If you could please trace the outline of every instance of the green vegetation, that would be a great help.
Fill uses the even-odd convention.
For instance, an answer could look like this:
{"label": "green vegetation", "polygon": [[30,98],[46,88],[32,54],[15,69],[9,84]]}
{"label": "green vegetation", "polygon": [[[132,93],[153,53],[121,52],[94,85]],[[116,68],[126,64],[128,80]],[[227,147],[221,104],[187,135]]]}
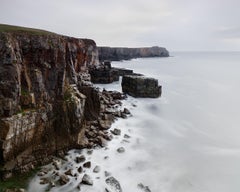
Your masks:
{"label": "green vegetation", "polygon": [[30,28],[16,26],[3,24],[0,24],[0,32],[17,32],[28,33],[38,35],[45,35],[56,34],[48,31],[38,29]]}
{"label": "green vegetation", "polygon": [[5,181],[0,181],[0,192],[2,192],[6,190],[6,189],[10,189],[17,188],[17,189],[22,188],[26,189],[28,186],[29,181],[40,169],[41,168],[37,168],[27,173],[17,175]]}

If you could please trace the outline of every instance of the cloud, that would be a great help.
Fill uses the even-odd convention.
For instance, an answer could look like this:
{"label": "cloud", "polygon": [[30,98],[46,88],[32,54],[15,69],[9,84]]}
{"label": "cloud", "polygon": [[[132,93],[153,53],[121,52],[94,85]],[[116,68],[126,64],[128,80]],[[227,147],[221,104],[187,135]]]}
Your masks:
{"label": "cloud", "polygon": [[[123,0],[119,1],[115,0],[50,0],[52,1],[44,0],[37,1],[31,0],[1,0],[0,13],[0,22],[31,27],[40,28],[71,36],[94,39],[99,45],[122,46],[148,46],[155,45],[164,46],[172,50],[202,50],[206,49],[215,50],[219,48],[223,49],[227,48],[240,50],[240,46],[235,43],[227,43],[228,46],[224,46],[224,39],[229,38],[239,38],[239,26],[236,18],[240,18],[240,13],[238,9],[240,5],[240,1],[236,0],[214,0],[210,1],[206,0],[199,1],[195,0],[131,0]],[[223,28],[220,26],[232,26]]]}

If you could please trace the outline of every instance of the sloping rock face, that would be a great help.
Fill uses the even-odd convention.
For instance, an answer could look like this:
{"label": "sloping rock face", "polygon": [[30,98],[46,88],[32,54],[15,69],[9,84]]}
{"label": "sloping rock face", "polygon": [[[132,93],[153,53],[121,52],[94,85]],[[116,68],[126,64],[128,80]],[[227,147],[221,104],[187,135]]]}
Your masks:
{"label": "sloping rock face", "polygon": [[[84,77],[89,66],[98,64],[98,51],[95,43],[93,40],[73,38],[50,33],[43,34],[39,33],[19,32],[0,32],[0,160],[2,169],[1,172],[1,177],[5,177],[15,171],[25,172],[32,166],[40,163],[44,163],[48,156],[62,150],[81,145],[81,140],[84,134],[83,125],[86,102],[88,95],[84,95],[80,92],[80,88],[84,86],[88,86]],[[84,93],[91,93],[91,97],[97,100],[97,97],[89,87]],[[96,110],[99,111],[96,106]]]}
{"label": "sloping rock face", "polygon": [[122,91],[134,97],[143,97],[156,98],[161,96],[161,90],[162,90],[161,86],[158,85],[158,80],[153,78],[149,78],[141,75],[124,75],[122,81]]}
{"label": "sloping rock face", "polygon": [[155,46],[153,47],[135,48],[114,47],[98,47],[99,56],[99,60],[102,61],[107,60],[114,61],[127,60],[135,58],[150,57],[168,57],[169,55],[169,53],[166,48]]}

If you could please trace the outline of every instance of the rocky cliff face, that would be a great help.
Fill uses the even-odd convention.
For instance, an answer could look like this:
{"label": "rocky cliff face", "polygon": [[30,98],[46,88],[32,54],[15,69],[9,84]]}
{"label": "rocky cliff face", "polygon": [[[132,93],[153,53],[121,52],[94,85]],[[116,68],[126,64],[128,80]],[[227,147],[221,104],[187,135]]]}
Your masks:
{"label": "rocky cliff face", "polygon": [[[89,66],[98,64],[98,52],[94,40],[72,38],[51,33],[34,32],[22,31],[8,31],[0,32],[0,160],[2,167],[2,173],[5,177],[14,170],[24,171],[34,164],[44,161],[48,156],[64,149],[80,146],[82,141],[83,131],[82,127],[84,119],[86,96],[79,91],[88,86],[84,78],[85,72]],[[88,92],[97,100],[97,92],[90,91],[88,87]]]}
{"label": "rocky cliff face", "polygon": [[132,48],[110,47],[98,47],[99,56],[99,60],[102,61],[107,60],[114,61],[127,60],[135,58],[150,57],[167,57],[169,56],[169,52],[164,48],[155,46],[155,47],[136,48]]}

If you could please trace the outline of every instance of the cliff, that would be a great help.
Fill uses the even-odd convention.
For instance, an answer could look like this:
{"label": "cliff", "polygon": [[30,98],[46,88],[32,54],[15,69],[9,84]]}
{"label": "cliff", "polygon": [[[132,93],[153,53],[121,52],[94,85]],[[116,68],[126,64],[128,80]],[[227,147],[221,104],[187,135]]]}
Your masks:
{"label": "cliff", "polygon": [[127,60],[135,58],[152,57],[168,57],[169,55],[169,53],[166,48],[164,48],[155,46],[153,47],[136,48],[132,48],[114,47],[98,47],[99,56],[99,60],[102,61],[107,60],[114,61]]}
{"label": "cliff", "polygon": [[[80,147],[84,132],[83,128],[84,116],[88,109],[90,104],[86,104],[91,97],[98,99],[97,93],[88,83],[85,79],[88,75],[87,70],[89,66],[98,64],[98,51],[94,41],[87,39],[78,39],[59,35],[45,31],[5,25],[0,25],[0,149],[1,177],[5,178],[11,175],[13,171],[18,171],[23,172],[28,170],[38,163],[44,163],[50,155],[55,154],[60,151],[68,149],[72,147]],[[98,113],[100,105],[91,107]]]}

